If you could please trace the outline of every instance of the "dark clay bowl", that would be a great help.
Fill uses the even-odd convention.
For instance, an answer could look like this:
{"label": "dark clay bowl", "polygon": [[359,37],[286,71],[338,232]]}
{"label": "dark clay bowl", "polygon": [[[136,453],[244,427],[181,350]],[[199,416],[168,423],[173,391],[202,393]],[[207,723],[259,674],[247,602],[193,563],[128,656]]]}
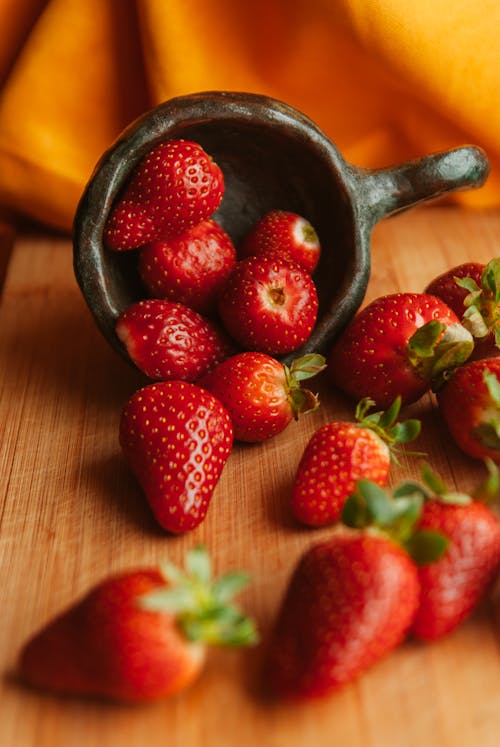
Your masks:
{"label": "dark clay bowl", "polygon": [[135,166],[147,152],[166,139],[183,138],[198,142],[222,168],[225,178],[225,195],[215,218],[231,236],[236,245],[254,223],[268,210],[278,208],[296,212],[307,218],[317,229],[322,247],[322,257],[314,276],[320,301],[320,311],[316,327],[307,343],[289,359],[305,352],[325,352],[338,334],[355,313],[363,300],[370,274],[370,236],[376,222],[386,216],[457,189],[479,187],[486,179],[489,169],[488,159],[480,148],[469,146],[431,155],[396,166],[377,170],[362,169],[345,161],[331,140],[306,116],[282,102],[256,94],[225,92],[205,92],[172,99],[156,107],[131,124],[99,161],[79,203],[74,222],[74,265],[76,277],[86,301],[100,329],[113,348],[131,362],[114,329],[117,318],[127,306],[146,296],[137,272],[137,252],[112,253],[103,246],[102,235],[109,211]]}

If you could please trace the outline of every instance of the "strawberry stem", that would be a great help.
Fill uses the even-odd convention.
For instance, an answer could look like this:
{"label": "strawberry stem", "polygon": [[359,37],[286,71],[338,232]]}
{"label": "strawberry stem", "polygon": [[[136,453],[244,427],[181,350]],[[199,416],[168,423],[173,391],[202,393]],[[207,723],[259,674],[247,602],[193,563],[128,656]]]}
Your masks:
{"label": "strawberry stem", "polygon": [[488,473],[484,480],[476,487],[472,494],[472,498],[477,501],[487,504],[491,503],[500,493],[500,473],[498,467],[492,459],[486,458],[485,463]]}
{"label": "strawberry stem", "polygon": [[404,548],[417,563],[432,562],[440,558],[447,548],[447,539],[441,534],[418,528],[418,523],[421,516],[425,492],[418,484],[409,482],[402,485],[391,495],[374,482],[367,480],[359,480],[355,492],[348,498],[342,510],[341,519],[346,526],[359,529],[374,528]]}
{"label": "strawberry stem", "polygon": [[493,331],[496,346],[500,348],[500,258],[493,258],[485,267],[481,276],[481,286],[477,285],[473,278],[455,278],[457,285],[469,292],[464,300],[465,312],[462,319],[463,326],[467,328],[475,339],[484,339]]}
{"label": "strawberry stem", "polygon": [[419,328],[412,336],[407,345],[407,355],[411,364],[421,378],[431,383],[434,392],[444,383],[453,369],[462,364],[470,357],[474,348],[474,343],[472,335],[465,327],[458,323],[447,325],[437,320],[431,320]]}
{"label": "strawberry stem", "polygon": [[213,579],[210,558],[205,548],[199,545],[187,553],[185,561],[185,571],[168,562],[160,564],[160,570],[166,581],[165,587],[161,587],[140,597],[138,603],[145,609],[156,612],[169,612],[175,615],[179,626],[187,638],[192,641],[199,641],[212,645],[238,646],[255,644],[259,639],[254,622],[248,617],[234,604],[230,604],[232,599],[249,581],[249,577],[246,573],[230,572],[217,579]]}
{"label": "strawberry stem", "polygon": [[500,452],[500,383],[494,373],[487,369],[483,373],[483,380],[493,406],[486,409],[483,415],[484,419],[473,429],[473,436],[478,442],[488,449]]}
{"label": "strawberry stem", "polygon": [[300,414],[304,414],[314,411],[319,405],[319,399],[317,394],[312,393],[309,389],[302,387],[301,382],[315,376],[326,368],[326,361],[323,355],[312,353],[303,356],[294,360],[290,366],[284,365],[284,370],[288,396],[295,420],[297,420]]}
{"label": "strawberry stem", "polygon": [[396,461],[397,444],[407,443],[416,439],[421,432],[421,422],[416,419],[410,419],[401,422],[397,422],[400,413],[402,398],[398,396],[386,411],[377,411],[370,413],[370,410],[376,403],[368,397],[363,399],[356,405],[355,418],[359,426],[371,429],[383,440],[388,444],[392,458]]}

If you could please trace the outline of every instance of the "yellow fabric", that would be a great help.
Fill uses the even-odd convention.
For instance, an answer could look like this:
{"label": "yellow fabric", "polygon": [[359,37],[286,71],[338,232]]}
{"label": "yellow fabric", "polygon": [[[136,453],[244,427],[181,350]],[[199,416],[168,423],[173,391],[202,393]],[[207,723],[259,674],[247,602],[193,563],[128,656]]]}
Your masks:
{"label": "yellow fabric", "polygon": [[496,0],[250,0],[49,0],[0,0],[0,22],[4,41],[0,58],[0,193],[0,206],[69,230],[78,199],[100,155],[131,120],[150,107],[175,95],[214,89],[260,92],[279,98],[305,112],[322,127],[348,160],[362,166],[379,167],[468,142],[484,146],[492,164],[492,174],[483,189],[459,194],[453,198],[474,206],[500,205],[500,43],[500,3]]}

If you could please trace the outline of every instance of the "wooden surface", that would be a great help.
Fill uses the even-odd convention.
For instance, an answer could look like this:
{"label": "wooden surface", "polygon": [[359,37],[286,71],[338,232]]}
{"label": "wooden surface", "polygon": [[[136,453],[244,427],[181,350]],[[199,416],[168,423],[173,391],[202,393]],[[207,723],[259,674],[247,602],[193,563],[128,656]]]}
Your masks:
{"label": "wooden surface", "polygon": [[[259,689],[262,648],[238,652],[212,651],[203,675],[190,690],[171,700],[135,708],[43,695],[23,688],[14,678],[15,658],[21,645],[44,622],[108,573],[166,558],[180,561],[186,548],[203,541],[213,553],[216,569],[245,568],[253,574],[253,583],[240,600],[257,619],[264,641],[296,558],[308,546],[330,532],[305,530],[293,523],[287,505],[291,482],[303,447],[314,430],[329,419],[350,417],[353,406],[321,384],[322,407],[265,445],[236,446],[221,479],[206,521],[191,535],[172,539],[158,528],[118,449],[117,426],[122,404],[143,381],[108,348],[96,328],[73,280],[70,241],[48,236],[19,237],[9,260],[0,309],[1,398],[0,655],[2,674],[0,701],[0,744],[4,747],[179,747],[228,746],[304,747],[421,747],[424,743],[447,747],[498,747],[500,728],[500,603],[491,601],[449,638],[429,646],[409,641],[357,681],[322,702],[300,706],[273,705],[262,700]],[[366,300],[397,290],[421,290],[434,275],[468,259],[484,261],[500,254],[500,212],[470,213],[447,207],[419,208],[377,225],[373,238],[373,270]],[[482,466],[461,455],[443,430],[430,395],[408,410],[422,417],[424,432],[419,444],[445,479],[467,491],[483,475]],[[392,482],[418,474],[416,458],[406,456],[392,471]]]}

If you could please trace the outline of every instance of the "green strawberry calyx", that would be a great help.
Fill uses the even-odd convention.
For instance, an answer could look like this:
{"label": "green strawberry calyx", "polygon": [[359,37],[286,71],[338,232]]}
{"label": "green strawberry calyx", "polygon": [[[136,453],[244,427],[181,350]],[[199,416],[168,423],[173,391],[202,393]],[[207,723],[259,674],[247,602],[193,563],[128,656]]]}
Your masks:
{"label": "green strawberry calyx", "polygon": [[370,480],[359,480],[353,494],[345,502],[341,515],[341,520],[344,525],[356,529],[368,529],[382,534],[405,549],[415,562],[423,564],[437,561],[445,553],[449,541],[442,533],[418,527],[425,498],[424,493],[419,484],[410,482],[403,483],[391,494]]}
{"label": "green strawberry calyx", "polygon": [[397,445],[410,442],[417,438],[421,430],[421,422],[417,419],[410,419],[398,422],[402,401],[401,396],[397,396],[391,405],[387,410],[370,412],[376,404],[369,396],[361,400],[357,405],[355,413],[355,418],[358,426],[371,429],[388,445],[392,458],[397,462],[396,453],[398,449]]}
{"label": "green strawberry calyx", "polygon": [[184,570],[169,562],[159,563],[159,570],[165,579],[166,585],[143,595],[137,601],[143,609],[155,612],[168,612],[174,615],[179,627],[188,640],[223,646],[248,646],[258,642],[258,634],[253,620],[242,613],[239,607],[230,601],[250,582],[248,574],[240,572],[230,572],[216,579],[212,578],[212,569],[209,554],[203,546],[198,546],[187,552]]}
{"label": "green strawberry calyx", "polygon": [[288,398],[295,420],[297,420],[300,414],[304,414],[314,411],[319,405],[319,399],[317,394],[302,386],[302,382],[315,376],[326,368],[326,358],[320,354],[312,353],[300,357],[291,362],[291,366],[283,365],[284,371]]}
{"label": "green strawberry calyx", "polygon": [[432,388],[435,392],[450,376],[454,369],[463,364],[470,356],[474,349],[474,340],[471,332],[459,323],[447,325],[437,320],[431,320],[417,329],[408,342],[406,350],[409,362],[421,378],[431,383]]}
{"label": "green strawberry calyx", "polygon": [[481,415],[481,421],[473,430],[473,436],[483,447],[496,451],[500,451],[500,383],[496,375],[487,369],[483,372],[483,379],[486,389],[491,400],[491,406],[485,408]]}
{"label": "green strawberry calyx", "polygon": [[466,309],[461,322],[471,333],[475,339],[482,340],[488,337],[491,332],[494,337],[496,346],[500,348],[500,258],[493,258],[485,267],[481,276],[480,285],[472,278],[455,278],[456,285],[468,291],[463,303]]}
{"label": "green strawberry calyx", "polygon": [[492,459],[488,458],[484,461],[487,472],[487,476],[469,493],[450,490],[444,481],[428,464],[424,463],[421,470],[422,479],[424,484],[419,487],[425,500],[431,499],[438,500],[445,503],[457,505],[466,505],[472,501],[476,501],[488,504],[494,501],[500,492],[500,473],[498,467]]}

